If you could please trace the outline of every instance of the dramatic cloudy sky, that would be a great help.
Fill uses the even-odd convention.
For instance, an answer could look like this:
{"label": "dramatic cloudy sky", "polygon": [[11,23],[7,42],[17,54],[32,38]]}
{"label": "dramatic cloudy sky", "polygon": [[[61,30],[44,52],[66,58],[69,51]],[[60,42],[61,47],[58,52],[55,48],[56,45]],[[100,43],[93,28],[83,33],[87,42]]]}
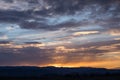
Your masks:
{"label": "dramatic cloudy sky", "polygon": [[54,66],[61,67],[59,66],[66,67],[77,67],[79,66],[94,67],[117,68],[120,67],[120,11],[120,0],[0,0],[0,66]]}

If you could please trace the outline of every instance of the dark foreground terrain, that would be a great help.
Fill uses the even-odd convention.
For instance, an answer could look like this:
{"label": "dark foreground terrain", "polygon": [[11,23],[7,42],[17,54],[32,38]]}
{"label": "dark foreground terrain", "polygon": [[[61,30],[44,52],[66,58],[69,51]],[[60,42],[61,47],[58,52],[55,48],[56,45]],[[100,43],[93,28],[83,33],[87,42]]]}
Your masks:
{"label": "dark foreground terrain", "polygon": [[0,80],[120,80],[120,69],[113,69],[97,68],[86,68],[82,67],[80,68],[64,68],[48,67],[40,67],[42,68],[38,67],[0,67]]}

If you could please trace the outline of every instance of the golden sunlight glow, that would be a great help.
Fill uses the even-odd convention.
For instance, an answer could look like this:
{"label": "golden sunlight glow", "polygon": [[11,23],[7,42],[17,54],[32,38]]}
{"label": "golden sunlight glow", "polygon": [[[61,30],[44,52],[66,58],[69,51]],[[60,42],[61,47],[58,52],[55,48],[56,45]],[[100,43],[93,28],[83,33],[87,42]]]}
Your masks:
{"label": "golden sunlight glow", "polygon": [[97,48],[97,49],[102,50],[113,50],[117,48],[116,46],[111,45],[109,46],[102,46]]}
{"label": "golden sunlight glow", "polygon": [[120,38],[114,38],[114,40],[120,40]]}
{"label": "golden sunlight glow", "polygon": [[85,35],[92,34],[99,33],[99,31],[83,31],[79,32],[76,32],[72,35],[76,36]]}
{"label": "golden sunlight glow", "polygon": [[64,46],[58,46],[60,47],[56,47],[56,53],[61,53],[59,52],[67,53],[76,51],[77,50],[72,48],[72,49],[65,48]]}
{"label": "golden sunlight glow", "polygon": [[42,43],[38,44],[25,44],[22,46],[27,47],[44,47],[46,45]]}
{"label": "golden sunlight glow", "polygon": [[116,29],[112,30],[111,29],[108,33],[113,36],[120,36],[120,31]]}
{"label": "golden sunlight glow", "polygon": [[0,46],[8,48],[16,48],[20,49],[18,48],[29,47],[35,47],[42,48],[46,45],[42,43],[38,44],[15,44],[11,42],[10,43],[4,44],[0,44]]}
{"label": "golden sunlight glow", "polygon": [[55,41],[53,42],[44,43],[47,45],[45,46],[56,46],[61,45],[70,44],[72,42],[70,41]]}
{"label": "golden sunlight glow", "polygon": [[90,67],[103,68],[108,68],[108,69],[112,68],[116,68],[120,66],[120,64],[117,63],[120,63],[120,61],[116,60],[112,60],[110,61],[103,61],[89,62],[85,62],[71,63],[55,63],[47,65],[48,66],[62,67]]}

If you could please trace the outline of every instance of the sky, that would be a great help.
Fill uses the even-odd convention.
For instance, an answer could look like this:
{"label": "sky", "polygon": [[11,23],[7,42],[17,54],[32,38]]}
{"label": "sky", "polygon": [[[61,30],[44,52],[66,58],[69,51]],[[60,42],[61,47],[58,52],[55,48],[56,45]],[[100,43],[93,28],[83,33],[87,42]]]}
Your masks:
{"label": "sky", "polygon": [[68,67],[89,67],[112,68],[120,68],[120,12],[120,0],[0,0],[0,66],[41,66],[39,67],[45,66]]}

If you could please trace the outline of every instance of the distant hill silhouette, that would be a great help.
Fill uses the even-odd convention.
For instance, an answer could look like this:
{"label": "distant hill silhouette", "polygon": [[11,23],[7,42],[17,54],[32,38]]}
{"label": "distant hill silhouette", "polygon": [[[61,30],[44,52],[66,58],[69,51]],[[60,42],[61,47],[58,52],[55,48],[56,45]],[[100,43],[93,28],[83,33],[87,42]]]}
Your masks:
{"label": "distant hill silhouette", "polygon": [[[49,78],[51,78],[50,80],[52,79],[53,80],[60,80],[60,79],[64,80],[68,79],[66,80],[72,80],[72,77],[75,80],[80,80],[78,79],[83,80],[81,79],[87,80],[87,78],[92,77],[100,77],[101,75],[101,78],[103,77],[103,78],[107,76],[111,77],[113,77],[109,79],[107,78],[106,80],[118,80],[116,79],[120,80],[120,69],[112,69],[98,68],[82,67],[76,68],[58,67],[60,68],[51,66],[49,67],[34,67],[24,66],[20,66],[18,67],[0,67],[0,78],[7,78],[5,79],[9,78],[7,79],[13,78],[17,79],[24,78],[29,78],[29,80],[32,79],[36,78],[40,80],[49,80]],[[101,79],[101,80],[105,80],[104,79]],[[98,78],[97,80],[99,80]]]}

